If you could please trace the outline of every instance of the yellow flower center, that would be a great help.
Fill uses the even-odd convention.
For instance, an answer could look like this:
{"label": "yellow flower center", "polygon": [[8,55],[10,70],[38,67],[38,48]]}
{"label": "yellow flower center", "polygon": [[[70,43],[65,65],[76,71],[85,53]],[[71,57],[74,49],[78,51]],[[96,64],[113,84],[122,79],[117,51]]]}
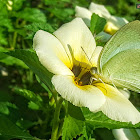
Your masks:
{"label": "yellow flower center", "polygon": [[109,22],[105,25],[104,31],[107,33],[111,34],[111,35],[115,34],[115,33],[119,28],[114,25],[113,23]]}

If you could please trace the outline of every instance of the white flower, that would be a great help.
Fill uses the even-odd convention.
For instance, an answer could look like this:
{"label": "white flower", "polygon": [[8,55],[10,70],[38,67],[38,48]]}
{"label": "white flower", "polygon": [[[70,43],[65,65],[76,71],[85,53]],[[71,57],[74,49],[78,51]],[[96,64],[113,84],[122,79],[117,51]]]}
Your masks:
{"label": "white flower", "polygon": [[131,103],[127,98],[114,87],[99,81],[91,82],[92,76],[91,72],[91,68],[97,67],[97,63],[98,57],[102,48],[103,47],[96,47],[96,44],[94,38],[88,28],[85,24],[81,18],[77,18],[66,24],[65,24],[53,33],[53,35],[47,32],[40,30],[35,34],[33,41],[33,45],[36,52],[42,65],[48,70],[54,74],[52,78],[52,82],[57,92],[65,99],[69,101],[73,104],[77,106],[83,107],[87,107],[93,112],[101,111],[105,114],[110,118],[114,120],[125,122],[129,122],[131,121],[134,125],[140,121],[140,114]]}
{"label": "white flower", "polygon": [[[102,36],[104,37],[105,35],[105,38],[103,38],[103,41],[107,41],[117,30],[127,23],[129,22],[125,19],[120,17],[112,16],[104,6],[99,4],[96,4],[92,2],[89,7],[89,10],[85,8],[77,6],[76,5],[75,12],[76,10],[76,15],[74,16],[79,17],[80,17],[84,19],[85,23],[89,26],[90,26],[90,22],[92,14],[93,13],[94,13],[106,19],[107,23],[105,26],[104,32],[100,32],[102,33],[98,34],[98,36]],[[111,35],[109,35],[110,33]]]}
{"label": "white flower", "polygon": [[10,12],[12,9],[13,1],[12,0],[8,0],[6,6],[7,4],[7,8]]}

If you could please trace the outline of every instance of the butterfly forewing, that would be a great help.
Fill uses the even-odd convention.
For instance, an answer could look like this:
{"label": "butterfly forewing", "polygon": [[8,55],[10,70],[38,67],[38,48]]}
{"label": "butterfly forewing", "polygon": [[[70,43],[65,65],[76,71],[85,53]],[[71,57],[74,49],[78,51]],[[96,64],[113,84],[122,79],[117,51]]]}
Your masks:
{"label": "butterfly forewing", "polygon": [[119,30],[109,41],[105,46],[101,53],[98,63],[98,69],[104,81],[115,85],[121,87],[125,87],[131,90],[133,90],[139,92],[140,92],[140,21],[135,21],[126,25]]}

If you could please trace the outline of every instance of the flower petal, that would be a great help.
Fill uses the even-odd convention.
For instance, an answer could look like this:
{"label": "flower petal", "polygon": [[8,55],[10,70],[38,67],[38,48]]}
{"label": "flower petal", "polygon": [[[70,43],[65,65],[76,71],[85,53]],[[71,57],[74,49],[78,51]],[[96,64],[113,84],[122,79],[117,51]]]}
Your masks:
{"label": "flower petal", "polygon": [[102,92],[97,88],[91,85],[80,86],[76,85],[74,80],[72,76],[66,76],[58,75],[54,75],[52,78],[52,82],[57,92],[65,99],[69,101],[73,104],[77,106],[83,107],[87,107],[93,112],[100,108],[104,103],[105,102],[105,98]]}
{"label": "flower petal", "polygon": [[120,28],[129,22],[125,19],[120,17],[112,16],[108,19],[108,20],[104,30],[109,33],[113,35],[118,29],[119,31],[119,27]]}
{"label": "flower petal", "polygon": [[115,88],[107,84],[99,83],[95,84],[95,86],[99,88],[104,94],[106,97],[106,101],[104,105],[99,109],[110,118],[117,121],[124,122],[132,122],[132,124],[136,124],[136,123],[140,122],[140,113],[124,95]]}
{"label": "flower petal", "polygon": [[[74,57],[77,61],[84,62],[88,64],[90,64],[89,61],[96,46],[95,40],[92,34],[81,18],[76,18],[70,22],[61,26],[58,30],[54,32],[54,34],[60,41],[63,45],[67,51],[68,54],[71,55],[70,51],[71,49],[72,50]],[[70,49],[69,48],[70,46]]]}
{"label": "flower petal", "polygon": [[33,46],[39,58],[39,60],[43,66],[47,68],[48,70],[54,74],[70,75],[74,75],[73,74],[69,68],[71,67],[71,64],[69,59],[63,47],[57,38],[50,34],[50,33],[40,30],[35,34],[33,41]]}
{"label": "flower petal", "polygon": [[83,7],[78,6],[77,5],[75,9],[76,13],[76,17],[85,18],[89,19],[90,21],[92,13],[87,9]]}
{"label": "flower petal", "polygon": [[97,64],[100,53],[103,47],[99,46],[97,46],[94,51],[91,58],[91,62],[93,67],[97,67]]}
{"label": "flower petal", "polygon": [[130,97],[130,93],[131,95],[130,91],[124,88],[125,89],[118,89],[128,100]]}
{"label": "flower petal", "polygon": [[92,2],[89,7],[89,10],[93,13],[97,14],[98,15],[101,17],[106,18],[104,19],[109,19],[111,15],[110,14],[106,8],[102,5],[98,4],[96,4]]}
{"label": "flower petal", "polygon": [[77,6],[76,5],[75,12],[76,12],[75,16],[78,17],[83,18],[84,21],[89,28],[90,26],[90,22],[92,14],[89,10],[83,7]]}
{"label": "flower petal", "polygon": [[129,22],[124,18],[119,17],[115,16],[111,16],[109,20],[111,22],[117,27],[120,28]]}

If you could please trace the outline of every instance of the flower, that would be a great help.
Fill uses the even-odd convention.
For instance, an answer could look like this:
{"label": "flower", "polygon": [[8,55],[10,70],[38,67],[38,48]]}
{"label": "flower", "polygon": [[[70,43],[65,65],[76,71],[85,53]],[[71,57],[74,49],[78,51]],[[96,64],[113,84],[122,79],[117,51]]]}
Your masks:
{"label": "flower", "polygon": [[7,8],[10,12],[12,9],[13,1],[12,0],[8,0],[6,6],[7,4]]}
{"label": "flower", "polygon": [[53,34],[53,35],[47,32],[40,30],[35,34],[33,41],[33,46],[42,65],[49,71],[55,75],[52,78],[52,83],[59,94],[65,99],[72,103],[73,105],[81,107],[87,107],[90,111],[94,112],[101,111],[105,114],[110,118],[114,120],[125,122],[129,122],[131,121],[134,125],[140,121],[140,114],[131,103],[125,96],[112,86],[99,81],[92,75],[91,70],[92,72],[96,71],[98,57],[102,48],[101,46],[96,47],[95,39],[90,31],[81,18],[76,18],[70,22],[63,25],[57,30]]}
{"label": "flower", "polygon": [[99,4],[96,4],[92,2],[89,7],[89,10],[83,7],[76,6],[75,11],[76,11],[76,15],[74,16],[78,17],[83,18],[85,22],[88,26],[90,26],[90,22],[92,14],[93,13],[94,13],[100,16],[101,17],[105,18],[107,22],[104,29],[104,32],[99,33],[98,36],[104,36],[103,41],[107,41],[111,36],[112,35],[120,28],[127,23],[129,22],[125,19],[120,17],[114,16],[112,16],[104,6]]}

